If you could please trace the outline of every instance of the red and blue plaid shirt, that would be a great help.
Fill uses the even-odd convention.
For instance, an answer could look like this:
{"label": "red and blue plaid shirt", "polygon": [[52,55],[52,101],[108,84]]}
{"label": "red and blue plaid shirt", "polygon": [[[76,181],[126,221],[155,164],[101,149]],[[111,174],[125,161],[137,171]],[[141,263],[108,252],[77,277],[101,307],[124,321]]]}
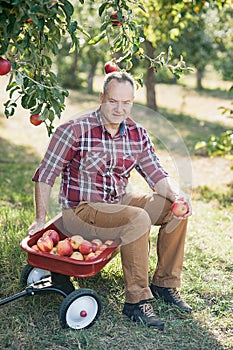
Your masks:
{"label": "red and blue plaid shirt", "polygon": [[154,151],[153,145],[145,129],[130,118],[128,117],[121,125],[118,133],[113,138],[109,133],[104,126],[99,109],[97,111],[68,122],[58,127],[52,137],[50,143],[43,159],[33,178],[33,181],[42,182],[53,186],[56,178],[61,174],[60,200],[63,208],[69,208],[76,207],[80,201],[97,202],[117,203],[126,192],[126,188],[130,176],[130,172],[135,168],[145,179],[151,188],[154,189],[155,184],[161,179],[169,175],[161,166],[159,160]]}

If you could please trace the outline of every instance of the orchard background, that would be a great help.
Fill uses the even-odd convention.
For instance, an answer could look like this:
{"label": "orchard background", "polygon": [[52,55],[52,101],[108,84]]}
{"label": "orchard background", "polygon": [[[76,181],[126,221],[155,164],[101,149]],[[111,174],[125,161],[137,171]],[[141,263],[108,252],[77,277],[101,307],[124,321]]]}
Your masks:
{"label": "orchard background", "polygon": [[[1,230],[0,241],[0,299],[20,291],[19,278],[26,261],[26,254],[19,248],[19,243],[26,234],[27,228],[34,219],[32,176],[49,142],[49,136],[57,125],[97,106],[99,89],[104,75],[104,66],[107,61],[115,60],[120,69],[130,71],[138,82],[136,98],[136,119],[148,127],[163,164],[176,174],[171,162],[171,154],[157,138],[158,131],[166,135],[166,130],[158,130],[156,123],[161,115],[176,133],[187,149],[188,161],[192,168],[192,188],[189,188],[192,199],[194,213],[190,220],[186,247],[182,289],[181,293],[194,309],[191,316],[183,315],[164,303],[153,301],[154,308],[166,322],[166,331],[162,333],[129,322],[120,314],[123,303],[123,283],[120,262],[117,256],[96,278],[74,281],[77,286],[92,288],[98,292],[103,303],[102,314],[97,323],[88,330],[75,332],[61,329],[56,313],[62,297],[50,295],[22,299],[0,307],[1,326],[0,341],[2,349],[46,349],[50,350],[97,349],[141,349],[186,350],[233,349],[232,310],[233,289],[232,182],[232,78],[232,1],[149,1],[94,1],[24,1],[10,0],[0,2],[0,57],[11,61],[11,70],[7,74],[0,76],[0,226]],[[156,229],[151,230],[150,274],[156,261]],[[58,211],[57,201],[57,188],[54,187],[48,219]],[[131,181],[136,190],[149,190],[134,172]],[[43,122],[38,127],[30,123],[31,114],[39,114]],[[179,158],[179,148],[174,146],[172,153],[174,159]]]}

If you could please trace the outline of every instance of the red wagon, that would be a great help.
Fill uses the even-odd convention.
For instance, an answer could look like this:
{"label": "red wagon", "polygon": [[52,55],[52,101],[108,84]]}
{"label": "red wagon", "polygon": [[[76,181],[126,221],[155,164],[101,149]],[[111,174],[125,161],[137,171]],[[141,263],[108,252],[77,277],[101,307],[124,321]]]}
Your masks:
{"label": "red wagon", "polygon": [[55,292],[61,294],[64,298],[59,311],[59,318],[62,328],[68,327],[74,329],[81,329],[90,327],[96,321],[100,314],[101,308],[101,301],[99,296],[94,290],[86,288],[75,289],[70,279],[72,277],[84,278],[96,275],[119,251],[119,240],[115,241],[110,245],[97,257],[91,261],[81,261],[62,256],[56,254],[44,253],[40,251],[36,251],[31,248],[43,234],[47,229],[55,229],[59,234],[61,240],[66,237],[62,222],[61,213],[47,223],[44,229],[32,236],[24,238],[20,244],[22,249],[27,252],[27,264],[24,268],[21,274],[20,282],[22,286],[26,287],[23,291],[15,295],[0,301],[0,306],[25,295],[33,295],[48,292]]}

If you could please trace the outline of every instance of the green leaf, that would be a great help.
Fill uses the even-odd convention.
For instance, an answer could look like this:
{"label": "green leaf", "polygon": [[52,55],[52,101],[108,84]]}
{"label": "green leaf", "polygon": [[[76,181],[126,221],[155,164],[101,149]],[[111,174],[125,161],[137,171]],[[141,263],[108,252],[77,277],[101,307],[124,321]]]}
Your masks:
{"label": "green leaf", "polygon": [[103,2],[99,8],[99,12],[98,10],[99,13],[100,18],[101,17],[104,11],[108,6],[109,8],[109,3],[108,2],[104,2],[104,4]]}
{"label": "green leaf", "polygon": [[89,39],[88,44],[93,45],[97,44],[97,43],[103,39],[106,35],[105,31],[101,33],[90,40]]}

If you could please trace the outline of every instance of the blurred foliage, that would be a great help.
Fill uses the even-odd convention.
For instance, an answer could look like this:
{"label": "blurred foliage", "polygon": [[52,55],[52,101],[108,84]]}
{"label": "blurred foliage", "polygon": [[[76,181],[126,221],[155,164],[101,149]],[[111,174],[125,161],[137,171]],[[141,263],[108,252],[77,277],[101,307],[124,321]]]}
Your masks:
{"label": "blurred foliage", "polygon": [[219,135],[221,136],[211,135],[207,141],[201,141],[197,142],[195,146],[196,154],[203,155],[207,155],[211,157],[219,156],[222,157],[226,157],[230,159],[233,159],[233,130],[228,130],[224,132]]}

